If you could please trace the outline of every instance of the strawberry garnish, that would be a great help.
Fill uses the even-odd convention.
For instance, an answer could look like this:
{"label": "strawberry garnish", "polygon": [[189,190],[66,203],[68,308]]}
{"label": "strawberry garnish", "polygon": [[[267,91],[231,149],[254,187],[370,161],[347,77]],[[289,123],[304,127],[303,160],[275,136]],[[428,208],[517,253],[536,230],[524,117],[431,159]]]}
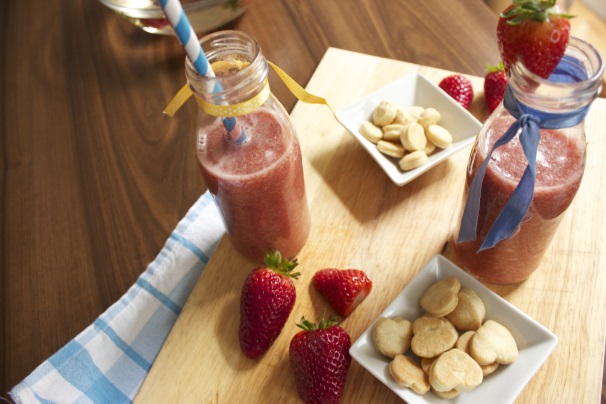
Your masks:
{"label": "strawberry garnish", "polygon": [[372,288],[372,282],[363,271],[355,269],[349,269],[343,270],[331,268],[327,268],[319,271],[313,276],[313,284],[318,291],[324,296],[335,310],[342,316],[347,317],[366,297],[370,292]]}
{"label": "strawberry garnish", "polygon": [[239,339],[242,352],[251,359],[257,358],[266,352],[274,342],[283,328],[293,308],[296,298],[296,290],[292,278],[296,279],[301,274],[291,272],[298,264],[296,259],[291,262],[287,259],[282,260],[280,252],[270,252],[265,255],[265,267],[257,268],[250,272],[245,281],[241,292],[240,313]]}
{"label": "strawberry garnish", "polygon": [[292,338],[289,349],[290,362],[295,378],[298,394],[305,403],[339,403],[343,394],[346,378],[351,362],[351,357],[349,351],[352,342],[349,335],[341,326],[336,325],[337,321],[331,316],[326,321],[324,310],[319,324],[312,323],[302,318],[300,324],[296,325],[303,329]]}
{"label": "strawberry garnish", "polygon": [[504,71],[504,67],[502,61],[496,66],[488,66],[484,81],[484,90],[486,102],[491,113],[498,107],[498,105],[502,102],[506,88],[508,79],[506,74]]}
{"label": "strawberry garnish", "polygon": [[513,0],[511,5],[506,8],[500,15],[497,27],[497,42],[506,73],[510,70],[512,66],[519,58],[529,70],[540,77],[547,78],[555,69],[564,54],[569,40],[571,15],[561,13],[559,9],[555,4],[557,0]]}
{"label": "strawberry garnish", "polygon": [[454,74],[446,77],[439,82],[439,87],[466,109],[468,109],[472,102],[473,98],[473,91],[471,81],[466,77],[458,74]]}

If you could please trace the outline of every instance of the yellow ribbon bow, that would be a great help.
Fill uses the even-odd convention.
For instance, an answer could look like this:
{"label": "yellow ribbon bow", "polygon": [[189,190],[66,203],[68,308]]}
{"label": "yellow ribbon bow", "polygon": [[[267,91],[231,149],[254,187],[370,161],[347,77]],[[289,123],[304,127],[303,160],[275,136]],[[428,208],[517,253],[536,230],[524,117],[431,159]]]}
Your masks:
{"label": "yellow ribbon bow", "polygon": [[[251,112],[263,104],[269,96],[270,90],[267,80],[262,91],[253,98],[242,103],[227,105],[219,105],[210,103],[198,97],[196,99],[199,107],[204,111],[210,115],[220,117],[236,117]],[[274,64],[268,61],[268,63],[274,70],[296,98],[305,103],[326,105],[330,109],[337,120],[335,112],[326,99],[309,93],[294,80],[285,72]],[[162,112],[172,117],[193,94],[191,88],[186,83],[179,91]]]}

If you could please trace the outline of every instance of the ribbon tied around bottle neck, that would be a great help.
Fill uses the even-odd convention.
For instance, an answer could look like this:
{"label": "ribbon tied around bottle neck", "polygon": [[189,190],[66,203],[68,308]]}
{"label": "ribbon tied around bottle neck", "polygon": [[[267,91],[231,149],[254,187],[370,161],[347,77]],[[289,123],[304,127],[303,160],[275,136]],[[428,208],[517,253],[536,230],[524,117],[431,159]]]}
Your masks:
{"label": "ribbon tied around bottle neck", "polygon": [[575,111],[563,113],[549,113],[532,108],[522,103],[516,99],[510,86],[508,84],[504,97],[503,103],[505,108],[516,120],[502,136],[497,140],[489,151],[474,177],[469,188],[468,195],[461,222],[458,242],[471,241],[477,239],[477,228],[483,180],[492,155],[495,149],[508,143],[519,133],[519,140],[527,160],[527,166],[519,182],[491,227],[483,241],[479,251],[491,248],[501,241],[510,237],[515,233],[528,211],[534,197],[534,190],[536,178],[536,165],[537,153],[540,140],[540,129],[559,129],[573,127],[581,123],[584,119],[590,107],[591,103]]}
{"label": "ribbon tied around bottle neck", "polygon": [[[263,90],[251,99],[241,103],[230,105],[219,105],[210,103],[196,96],[198,107],[208,114],[213,116],[222,117],[235,117],[244,115],[256,109],[266,101],[270,93],[269,85],[266,80]],[[270,61],[266,62],[271,66],[278,76],[296,98],[305,103],[326,105],[331,111],[337,120],[338,119],[333,109],[328,103],[326,99],[315,95],[308,92],[302,87],[284,71]],[[172,117],[193,94],[192,88],[186,83],[173,98],[162,112]]]}

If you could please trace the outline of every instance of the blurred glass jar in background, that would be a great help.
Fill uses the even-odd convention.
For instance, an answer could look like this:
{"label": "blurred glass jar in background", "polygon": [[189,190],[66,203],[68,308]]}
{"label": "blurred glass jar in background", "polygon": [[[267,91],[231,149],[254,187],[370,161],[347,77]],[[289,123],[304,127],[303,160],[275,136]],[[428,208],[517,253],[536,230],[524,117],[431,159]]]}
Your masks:
{"label": "blurred glass jar in background", "polygon": [[[180,0],[183,8],[194,30],[198,34],[209,32],[232,21],[244,13],[251,4],[253,0]],[[149,33],[165,35],[174,35],[174,31],[165,17],[158,0],[101,0],[99,1],[135,25]]]}

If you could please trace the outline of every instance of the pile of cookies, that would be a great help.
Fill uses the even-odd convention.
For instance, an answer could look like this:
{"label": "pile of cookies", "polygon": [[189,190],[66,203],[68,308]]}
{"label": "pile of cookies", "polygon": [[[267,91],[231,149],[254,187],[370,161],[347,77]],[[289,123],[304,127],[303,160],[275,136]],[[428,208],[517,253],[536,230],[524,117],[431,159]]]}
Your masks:
{"label": "pile of cookies", "polygon": [[450,399],[457,397],[461,392],[469,391],[481,384],[484,378],[492,373],[500,366],[512,363],[519,356],[516,342],[509,330],[498,322],[491,320],[485,321],[486,312],[483,300],[471,289],[462,287],[459,280],[453,277],[447,277],[433,284],[424,292],[418,304],[427,312],[413,322],[400,317],[378,319],[372,329],[372,340],[377,351],[392,360],[389,364],[390,374],[398,384],[408,387],[418,394],[424,394],[431,390],[439,398]]}
{"label": "pile of cookies", "polygon": [[428,162],[428,157],[436,148],[445,149],[452,144],[453,138],[449,131],[438,124],[441,119],[441,113],[434,108],[426,108],[415,106],[400,108],[390,101],[383,101],[373,110],[371,121],[363,121],[358,131],[366,138],[376,144],[378,150],[385,155],[399,159],[399,165],[402,170],[407,171],[418,167]]}

